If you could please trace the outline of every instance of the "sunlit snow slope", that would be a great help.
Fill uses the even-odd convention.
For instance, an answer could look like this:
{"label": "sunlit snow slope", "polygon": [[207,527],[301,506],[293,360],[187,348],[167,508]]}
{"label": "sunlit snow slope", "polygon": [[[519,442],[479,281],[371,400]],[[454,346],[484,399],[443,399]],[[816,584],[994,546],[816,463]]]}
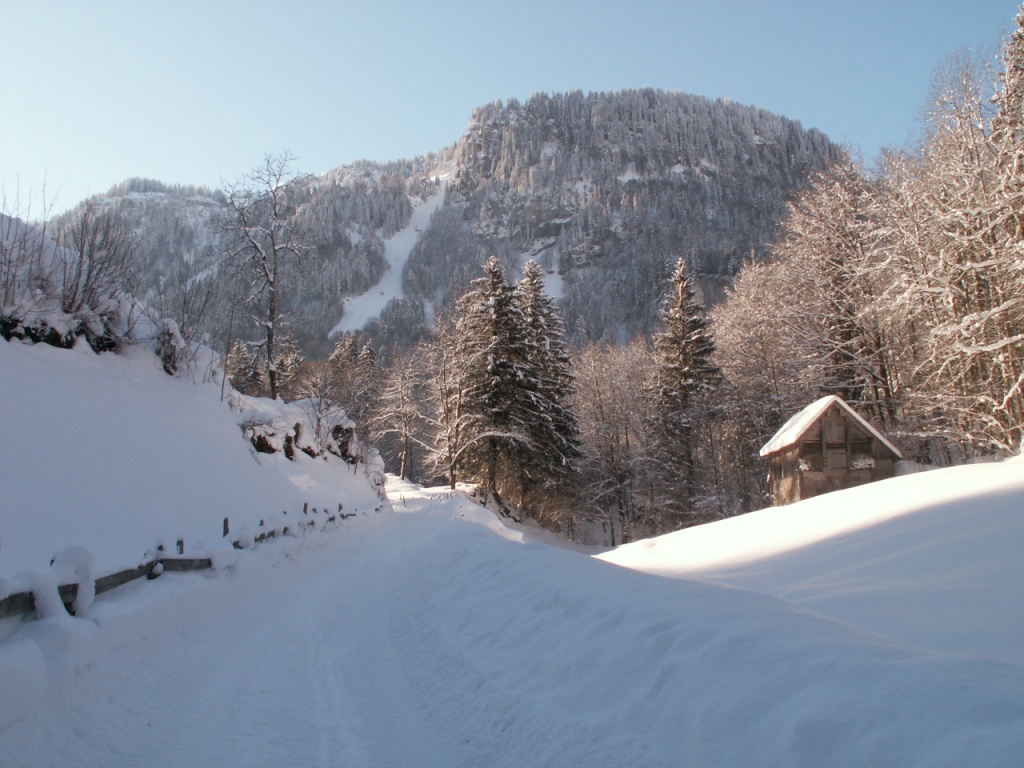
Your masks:
{"label": "sunlit snow slope", "polygon": [[56,551],[67,545],[83,545],[93,553],[98,574],[136,566],[146,550],[161,542],[171,546],[180,536],[189,547],[217,542],[226,516],[236,531],[286,510],[299,511],[304,505],[335,509],[343,495],[355,507],[372,508],[378,500],[364,479],[326,473],[324,463],[299,452],[294,463],[279,455],[254,454],[241,436],[237,417],[221,399],[221,389],[203,366],[192,375],[170,378],[153,355],[140,346],[121,355],[93,353],[84,342],[73,350],[0,342],[0,580],[22,571],[45,568]]}
{"label": "sunlit snow slope", "polygon": [[610,562],[664,576],[717,582],[757,590],[893,638],[940,650],[984,656],[1024,665],[1024,459],[1019,457],[1003,463],[966,466],[896,478],[627,545],[601,556]]}
{"label": "sunlit snow slope", "polygon": [[[507,525],[459,494],[393,483],[393,510],[365,509],[333,530],[265,543],[224,570],[139,581],[99,597],[82,619],[56,613],[38,621],[0,621],[0,766],[304,766],[417,767],[628,766],[1019,766],[1024,749],[1024,666],[980,655],[953,654],[891,639],[760,591],[638,572],[547,543],[531,529]],[[856,555],[817,557],[815,548],[839,541],[834,524],[769,522],[774,509],[733,530],[742,552],[730,555],[723,539],[706,545],[705,572],[745,568],[749,576],[787,562],[812,585],[817,571],[872,572],[876,598],[885,585],[917,584],[915,599],[895,603],[906,612],[945,601],[956,614],[958,596],[918,553],[965,541],[961,575],[1000,557],[995,542],[1018,535],[1009,518],[1024,496],[1015,477],[1020,463],[911,477],[889,489],[949,483],[965,491],[945,512],[923,498],[910,513],[905,495],[893,492],[854,507],[873,511],[844,534],[857,537]],[[183,422],[204,397],[201,385],[175,383],[147,407],[103,401],[90,381],[146,381],[149,361],[0,346],[5,385],[42,365],[47,373],[0,412],[0,429],[30,430],[19,451],[7,451],[3,459],[47,460],[29,448],[59,451],[93,441],[100,420],[88,416],[99,401],[121,434],[147,433],[144,415],[159,403]],[[134,458],[107,444],[119,461],[90,463],[116,499],[124,487],[158,486],[169,462],[186,487],[195,466],[184,459],[196,437],[167,427],[161,439],[130,442]],[[229,455],[237,445],[244,462],[223,461],[216,476],[223,487],[254,502],[264,492],[270,505],[299,486],[273,465],[256,466],[231,422],[219,427],[212,405],[194,431]],[[79,502],[84,482],[53,473],[45,491],[56,504],[48,526],[32,527],[36,551],[51,551],[70,543],[72,517],[86,518],[95,529],[128,525],[110,516],[101,494]],[[0,507],[1,566],[15,532],[36,507],[8,501],[32,498],[42,475],[5,469]],[[620,549],[613,558],[633,552],[631,565],[671,570],[665,539],[649,545]],[[934,513],[946,522],[884,537],[871,531]],[[994,601],[1018,588],[1011,571],[988,571]],[[975,510],[1006,503],[1004,516],[952,516],[968,495]],[[983,624],[972,631],[1002,645],[1003,624]],[[332,481],[309,464],[307,482],[324,487]],[[249,461],[267,484],[249,492]],[[351,481],[339,481],[332,492],[362,493]],[[49,407],[54,399],[77,403],[75,408]]]}
{"label": "sunlit snow slope", "polygon": [[331,335],[344,332],[359,331],[370,321],[378,317],[390,300],[403,297],[402,278],[403,269],[422,231],[426,229],[431,217],[444,201],[445,191],[443,186],[440,191],[426,201],[414,200],[415,207],[408,225],[384,242],[386,261],[389,267],[378,284],[362,294],[345,300],[343,319],[331,330]]}

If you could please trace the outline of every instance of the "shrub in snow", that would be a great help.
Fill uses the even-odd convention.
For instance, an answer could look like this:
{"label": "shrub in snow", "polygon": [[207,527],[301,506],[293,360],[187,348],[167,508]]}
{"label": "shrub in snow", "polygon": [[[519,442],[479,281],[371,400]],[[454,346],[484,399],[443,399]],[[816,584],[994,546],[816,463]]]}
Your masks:
{"label": "shrub in snow", "polygon": [[157,317],[155,312],[123,290],[131,268],[131,238],[114,219],[87,211],[74,222],[62,228],[55,242],[43,229],[0,214],[0,336],[7,340],[18,339],[65,348],[74,346],[76,339],[84,337],[95,352],[113,351],[126,343],[142,343],[159,356],[166,372],[174,375],[186,358],[186,346],[174,321]]}

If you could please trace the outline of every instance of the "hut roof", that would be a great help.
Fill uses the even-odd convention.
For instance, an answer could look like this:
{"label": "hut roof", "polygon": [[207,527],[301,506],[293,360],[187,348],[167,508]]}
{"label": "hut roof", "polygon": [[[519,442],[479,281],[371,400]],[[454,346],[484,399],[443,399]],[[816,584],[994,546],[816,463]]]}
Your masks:
{"label": "hut roof", "polygon": [[895,454],[897,458],[902,458],[900,451],[877,430],[852,409],[847,403],[833,394],[815,401],[789,419],[777,433],[760,449],[760,456],[764,457],[790,447],[799,441],[803,434],[834,404],[838,404],[853,419],[870,434],[876,438]]}

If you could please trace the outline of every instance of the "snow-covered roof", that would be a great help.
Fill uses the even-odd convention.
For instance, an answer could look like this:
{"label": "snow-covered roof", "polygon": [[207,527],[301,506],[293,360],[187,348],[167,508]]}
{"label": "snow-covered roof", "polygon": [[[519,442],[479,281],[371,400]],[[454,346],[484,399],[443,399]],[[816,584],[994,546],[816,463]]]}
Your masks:
{"label": "snow-covered roof", "polygon": [[833,404],[837,404],[866,431],[881,442],[898,457],[902,458],[901,452],[877,430],[857,413],[845,402],[837,396],[829,395],[812,403],[789,419],[777,433],[760,449],[760,456],[764,457],[794,445],[803,435]]}

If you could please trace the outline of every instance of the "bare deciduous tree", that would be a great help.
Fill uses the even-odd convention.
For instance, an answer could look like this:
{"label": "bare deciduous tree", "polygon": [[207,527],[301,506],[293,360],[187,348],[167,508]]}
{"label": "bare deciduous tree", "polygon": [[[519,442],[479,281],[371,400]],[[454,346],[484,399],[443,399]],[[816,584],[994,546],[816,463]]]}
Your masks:
{"label": "bare deciduous tree", "polygon": [[134,274],[134,258],[135,240],[134,235],[124,222],[114,214],[88,205],[58,228],[56,239],[58,246],[59,274],[62,308],[65,313],[72,314],[88,309],[96,310],[119,290],[127,289]]}
{"label": "bare deciduous tree", "polygon": [[238,184],[228,190],[228,203],[231,215],[226,227],[237,239],[230,255],[246,264],[250,272],[249,292],[246,303],[253,309],[253,319],[264,332],[262,343],[270,396],[276,399],[279,394],[279,338],[283,315],[280,304],[281,279],[291,260],[300,258],[309,247],[297,226],[294,217],[297,197],[307,177],[292,175],[291,168],[294,158],[286,152],[279,155],[266,155],[262,164],[254,169]]}

